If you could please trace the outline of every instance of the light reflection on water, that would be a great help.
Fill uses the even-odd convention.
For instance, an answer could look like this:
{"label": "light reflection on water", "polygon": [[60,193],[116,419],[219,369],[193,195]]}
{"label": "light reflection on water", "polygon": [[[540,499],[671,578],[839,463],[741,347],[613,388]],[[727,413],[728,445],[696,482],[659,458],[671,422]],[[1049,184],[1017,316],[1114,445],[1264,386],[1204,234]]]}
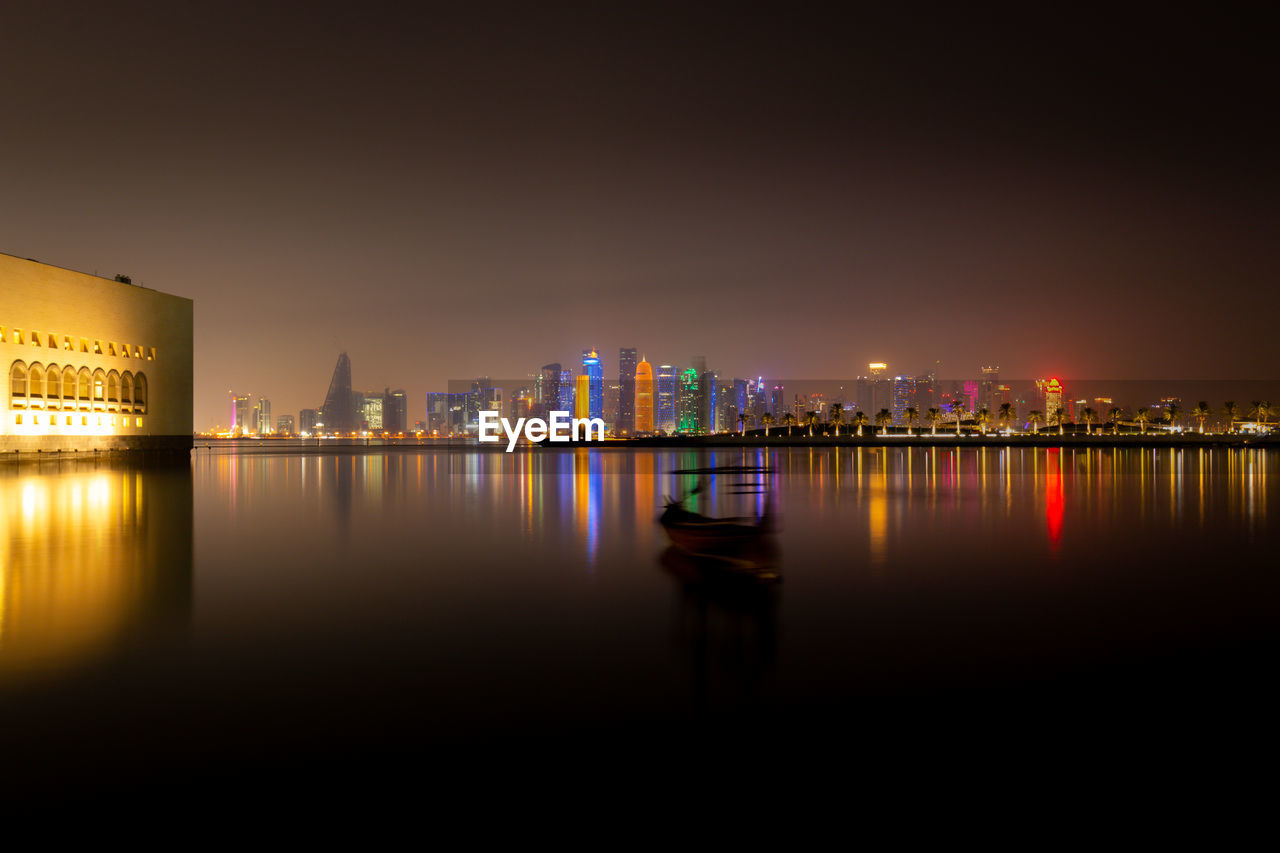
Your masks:
{"label": "light reflection on water", "polygon": [[[1263,568],[1279,541],[1270,515],[1280,456],[1255,449],[753,449],[742,450],[490,452],[374,450],[366,453],[196,452],[189,469],[41,465],[0,468],[0,679],[9,709],[22,707],[18,672],[75,682],[77,670],[107,659],[128,671],[144,704],[168,707],[178,686],[201,698],[173,713],[183,727],[215,726],[201,715],[211,702],[255,709],[236,725],[293,730],[302,719],[316,740],[390,730],[410,739],[462,732],[483,734],[551,721],[566,726],[753,714],[816,706],[839,708],[853,697],[976,683],[1005,684],[1213,648],[1235,654],[1247,636],[1261,648],[1274,641],[1274,582]],[[686,557],[672,551],[655,521],[666,495],[687,495],[701,477],[676,470],[727,465],[768,467],[769,473],[720,475],[688,505],[709,515],[758,516],[768,503],[779,516],[780,589],[764,592],[709,583]],[[175,644],[174,626],[187,637],[177,668],[147,669],[146,644]],[[734,494],[735,488],[759,477],[767,489]],[[226,746],[233,736],[219,729],[205,739]]]}

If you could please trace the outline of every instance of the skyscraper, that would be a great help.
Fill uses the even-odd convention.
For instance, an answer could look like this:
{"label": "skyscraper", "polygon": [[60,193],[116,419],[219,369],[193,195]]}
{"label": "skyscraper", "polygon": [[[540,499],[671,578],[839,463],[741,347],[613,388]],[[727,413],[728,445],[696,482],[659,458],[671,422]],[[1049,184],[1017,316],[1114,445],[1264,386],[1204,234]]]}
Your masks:
{"label": "skyscraper", "polygon": [[316,425],[319,418],[319,412],[315,409],[303,409],[299,411],[298,424],[299,433],[309,435],[314,434],[316,430]]}
{"label": "skyscraper", "polygon": [[891,402],[890,409],[894,424],[901,425],[906,423],[905,414],[906,409],[916,407],[916,379],[911,376],[900,375],[893,378],[891,385]]}
{"label": "skyscraper", "polygon": [[558,410],[570,413],[575,412],[574,396],[575,398],[575,376],[571,371],[562,369],[560,374]]}
{"label": "skyscraper", "polygon": [[363,404],[363,427],[368,430],[380,432],[384,430],[384,399],[382,395],[370,394],[365,396]]}
{"label": "skyscraper", "polygon": [[407,401],[406,392],[402,389],[391,390],[384,388],[382,409],[383,425],[384,430],[391,433],[401,433],[406,431],[407,423]]}
{"label": "skyscraper", "polygon": [[635,388],[635,433],[650,433],[655,430],[654,411],[654,383],[652,365],[643,359],[636,365]]}
{"label": "skyscraper", "polygon": [[664,364],[659,366],[657,378],[656,409],[656,429],[668,434],[674,433],[677,427],[677,397],[678,393],[677,380],[678,369],[674,365]]}
{"label": "skyscraper", "polygon": [[591,400],[591,377],[586,373],[576,376],[575,401],[574,418],[587,418],[592,417],[590,412]]}
{"label": "skyscraper", "polygon": [[635,407],[636,403],[636,363],[637,350],[633,348],[621,348],[619,359],[619,395],[617,415],[615,423],[615,433],[619,435],[629,435],[636,431]]}
{"label": "skyscraper", "polygon": [[550,363],[540,368],[539,383],[535,389],[535,404],[539,411],[539,415],[545,419],[550,411],[561,410],[561,376],[562,366],[558,363]]}
{"label": "skyscraper", "polygon": [[704,404],[703,397],[700,392],[701,378],[697,370],[691,366],[680,374],[677,408],[678,422],[677,428],[680,433],[695,434],[702,432],[704,428],[701,411]]}
{"label": "skyscraper", "polygon": [[718,431],[719,427],[717,421],[718,410],[717,409],[716,378],[714,372],[704,371],[700,376],[699,399],[699,420],[702,432],[711,433]]}
{"label": "skyscraper", "polygon": [[251,430],[258,435],[266,435],[272,433],[274,426],[271,415],[271,402],[266,398],[260,396],[253,409],[252,416],[253,425]]}
{"label": "skyscraper", "polygon": [[589,381],[589,401],[588,405],[589,417],[603,419],[603,371],[602,362],[597,351],[594,348],[582,351],[582,374],[587,376]]}
{"label": "skyscraper", "polygon": [[347,433],[357,431],[363,418],[357,418],[353,405],[353,397],[351,385],[351,365],[347,353],[343,352],[339,356],[321,412],[325,433]]}
{"label": "skyscraper", "polygon": [[233,432],[238,428],[241,433],[247,433],[252,431],[250,396],[242,394],[233,394],[229,427]]}

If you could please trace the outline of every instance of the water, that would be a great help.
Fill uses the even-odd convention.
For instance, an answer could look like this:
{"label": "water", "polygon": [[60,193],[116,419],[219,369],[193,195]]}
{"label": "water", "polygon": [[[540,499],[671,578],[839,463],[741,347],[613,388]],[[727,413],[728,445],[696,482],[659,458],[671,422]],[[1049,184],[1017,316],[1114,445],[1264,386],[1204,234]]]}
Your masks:
{"label": "water", "polygon": [[[197,451],[189,468],[60,462],[0,468],[0,749],[6,760],[6,789],[30,795],[205,782],[260,768],[301,779],[415,759],[478,772],[525,755],[571,761],[603,751],[737,751],[745,739],[770,743],[769,756],[867,754],[898,741],[1018,747],[1050,729],[1059,743],[1111,743],[1122,730],[1157,749],[1160,733],[1197,731],[1246,738],[1275,707],[1265,686],[1280,628],[1274,559],[1279,543],[1280,457],[1260,450],[850,449],[709,452],[381,450],[323,455]],[[709,582],[697,562],[670,551],[655,520],[666,494],[687,492],[699,479],[675,469],[759,464],[781,526],[776,540],[781,584]],[[734,485],[758,476],[716,475],[692,504],[710,515],[753,515],[765,510],[764,494],[734,494]]]}

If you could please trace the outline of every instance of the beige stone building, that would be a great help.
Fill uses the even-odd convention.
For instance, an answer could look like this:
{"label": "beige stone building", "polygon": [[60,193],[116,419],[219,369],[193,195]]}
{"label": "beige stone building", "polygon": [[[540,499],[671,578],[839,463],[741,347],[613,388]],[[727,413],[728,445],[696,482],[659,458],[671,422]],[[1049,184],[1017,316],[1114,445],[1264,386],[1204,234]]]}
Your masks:
{"label": "beige stone building", "polygon": [[126,283],[0,254],[0,362],[6,375],[0,395],[0,457],[11,459],[27,453],[75,453],[136,450],[187,450],[192,444],[193,358],[193,301]]}

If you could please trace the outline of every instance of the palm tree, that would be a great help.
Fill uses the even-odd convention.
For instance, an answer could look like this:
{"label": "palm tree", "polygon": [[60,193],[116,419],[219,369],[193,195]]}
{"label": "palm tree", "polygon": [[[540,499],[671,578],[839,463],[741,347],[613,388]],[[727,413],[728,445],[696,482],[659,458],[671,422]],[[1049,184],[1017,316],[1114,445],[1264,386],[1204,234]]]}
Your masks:
{"label": "palm tree", "polygon": [[1028,420],[1033,434],[1037,432],[1036,424],[1044,419],[1044,413],[1038,410],[1031,410],[1028,415]]}
{"label": "palm tree", "polygon": [[1231,433],[1235,431],[1234,426],[1235,422],[1241,418],[1241,411],[1234,401],[1227,401],[1224,406],[1222,413],[1223,417],[1227,419],[1228,423],[1228,432]]}
{"label": "palm tree", "polygon": [[843,404],[836,402],[831,404],[829,412],[829,420],[834,428],[835,436],[838,437],[841,423],[843,418]]}
{"label": "palm tree", "polygon": [[1200,401],[1192,411],[1191,415],[1198,423],[1198,432],[1203,434],[1205,421],[1211,416],[1211,411],[1207,401]]}
{"label": "palm tree", "polygon": [[1002,403],[999,408],[998,420],[1006,430],[1009,426],[1016,418],[1016,413],[1012,404],[1008,403]]}
{"label": "palm tree", "polygon": [[1178,419],[1182,414],[1182,411],[1180,407],[1174,404],[1170,404],[1166,410],[1165,419],[1168,423],[1171,430],[1175,427]]}
{"label": "palm tree", "polygon": [[1049,425],[1057,425],[1059,430],[1059,436],[1063,435],[1064,410],[1060,407],[1055,407],[1049,414]]}
{"label": "palm tree", "polygon": [[783,425],[787,427],[788,431],[787,435],[790,437],[792,433],[792,428],[796,422],[796,418],[794,414],[790,412],[786,412],[783,417]]}
{"label": "palm tree", "polygon": [[806,411],[804,417],[804,422],[808,427],[808,436],[813,437],[813,429],[815,424],[819,423],[820,419],[819,415],[817,411]]}
{"label": "palm tree", "polygon": [[918,422],[919,418],[918,410],[914,407],[907,407],[903,413],[904,418],[907,424],[907,432],[908,436],[912,435],[912,427]]}
{"label": "palm tree", "polygon": [[881,427],[881,435],[887,435],[887,428],[892,423],[893,417],[891,413],[888,409],[881,409],[877,414],[875,418],[877,426]]}
{"label": "palm tree", "polygon": [[1146,426],[1150,419],[1150,410],[1146,407],[1141,407],[1136,411],[1134,420],[1139,424],[1141,433],[1145,434]]}
{"label": "palm tree", "polygon": [[748,419],[748,415],[744,413],[739,414],[737,419],[740,425],[740,434],[745,436],[745,425]]}
{"label": "palm tree", "polygon": [[979,427],[982,435],[985,436],[987,427],[992,419],[992,415],[989,409],[982,407],[975,414],[975,420]]}
{"label": "palm tree", "polygon": [[926,418],[931,422],[931,434],[936,436],[937,427],[942,419],[942,413],[939,408],[929,408],[926,413]]}
{"label": "palm tree", "polygon": [[1249,415],[1259,426],[1264,428],[1268,426],[1269,418],[1271,414],[1271,405],[1269,401],[1253,401]]}
{"label": "palm tree", "polygon": [[1086,424],[1086,435],[1091,435],[1091,424],[1096,419],[1097,413],[1093,408],[1085,407],[1081,413],[1081,418]]}
{"label": "palm tree", "polygon": [[1108,419],[1113,425],[1113,435],[1118,435],[1119,422],[1123,415],[1123,409],[1119,407],[1112,407],[1108,412]]}
{"label": "palm tree", "polygon": [[960,400],[956,400],[951,403],[952,413],[956,419],[956,434],[958,437],[961,433],[961,425],[963,413],[964,414],[964,402]]}
{"label": "palm tree", "polygon": [[852,417],[850,422],[852,426],[856,426],[857,430],[857,435],[859,438],[863,437],[863,427],[869,423],[867,416],[862,411],[857,411]]}
{"label": "palm tree", "polygon": [[766,412],[761,419],[765,428],[766,438],[769,437],[770,432],[770,428],[775,422],[774,416],[770,413]]}

